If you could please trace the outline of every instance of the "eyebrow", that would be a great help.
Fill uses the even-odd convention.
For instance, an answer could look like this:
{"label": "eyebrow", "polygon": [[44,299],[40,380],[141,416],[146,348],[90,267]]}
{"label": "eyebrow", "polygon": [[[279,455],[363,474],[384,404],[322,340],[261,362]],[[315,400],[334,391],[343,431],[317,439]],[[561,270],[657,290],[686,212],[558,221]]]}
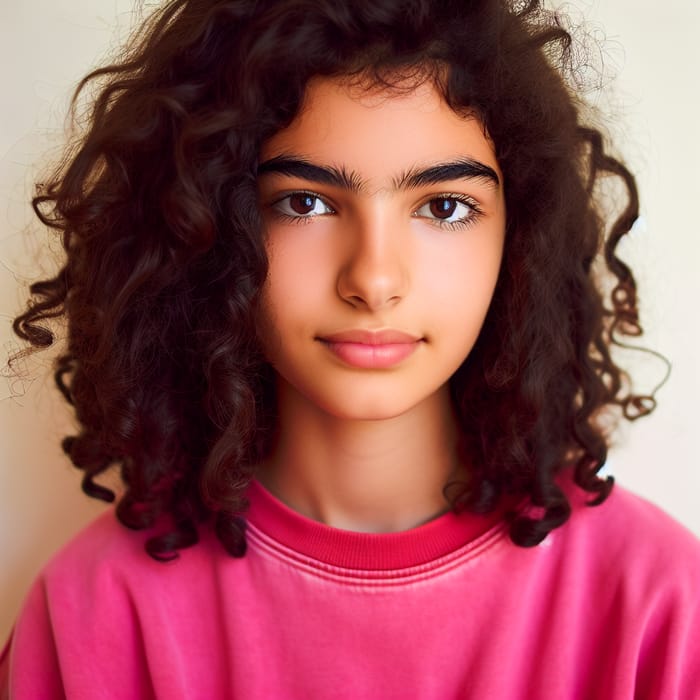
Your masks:
{"label": "eyebrow", "polygon": [[452,180],[481,180],[491,184],[497,188],[500,183],[498,175],[493,168],[477,160],[467,157],[444,163],[440,163],[424,168],[414,168],[404,173],[393,181],[395,189],[410,189],[432,184],[437,184]]}
{"label": "eyebrow", "polygon": [[259,166],[257,172],[258,176],[270,173],[275,173],[298,178],[321,184],[335,186],[356,193],[360,192],[366,185],[357,173],[348,171],[343,167],[338,168],[333,166],[315,164],[301,157],[279,156],[266,161]]}
{"label": "eyebrow", "polygon": [[[394,190],[405,190],[455,180],[482,180],[497,189],[500,183],[499,177],[493,168],[472,158],[463,157],[447,162],[434,164],[427,167],[414,167],[393,178],[392,185]],[[316,164],[302,157],[282,155],[268,160],[259,165],[257,172],[258,176],[274,173],[306,180],[312,182],[341,188],[356,194],[367,189],[367,182],[357,173],[341,167]]]}

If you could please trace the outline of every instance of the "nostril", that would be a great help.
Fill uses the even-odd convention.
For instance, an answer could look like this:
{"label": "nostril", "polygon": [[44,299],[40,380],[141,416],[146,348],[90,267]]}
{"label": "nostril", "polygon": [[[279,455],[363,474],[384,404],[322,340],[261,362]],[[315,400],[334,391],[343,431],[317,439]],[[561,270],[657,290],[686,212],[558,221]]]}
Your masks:
{"label": "nostril", "polygon": [[371,309],[377,309],[400,302],[407,292],[407,276],[399,263],[395,260],[391,266],[372,264],[361,265],[357,263],[342,270],[337,280],[337,292],[340,297],[355,307],[363,307]]}

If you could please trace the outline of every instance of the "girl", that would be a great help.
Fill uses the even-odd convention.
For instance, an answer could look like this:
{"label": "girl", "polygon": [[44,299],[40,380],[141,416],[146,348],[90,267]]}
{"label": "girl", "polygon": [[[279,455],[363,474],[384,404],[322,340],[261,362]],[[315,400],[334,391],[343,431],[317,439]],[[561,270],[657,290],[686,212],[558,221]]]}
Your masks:
{"label": "girl", "polygon": [[[155,15],[122,63],[93,72],[83,83],[102,82],[86,136],[33,202],[40,219],[61,232],[67,259],[57,277],[34,284],[29,308],[14,323],[18,334],[37,348],[54,342],[45,321],[64,315],[69,339],[55,371],[58,387],[75,409],[81,429],[62,443],[90,496],[113,499],[99,477],[117,463],[124,485],[115,510],[98,519],[49,563],[29,593],[4,658],[13,697],[124,698],[697,698],[700,694],[700,545],[660,511],[601,477],[613,408],[629,419],[649,411],[649,400],[632,392],[609,350],[621,336],[639,334],[635,280],[615,249],[638,215],[635,182],[623,164],[605,153],[600,132],[585,124],[577,98],[565,82],[570,37],[538,5],[494,0],[173,0]],[[622,215],[608,226],[597,197],[604,176],[619,178],[627,197]]]}

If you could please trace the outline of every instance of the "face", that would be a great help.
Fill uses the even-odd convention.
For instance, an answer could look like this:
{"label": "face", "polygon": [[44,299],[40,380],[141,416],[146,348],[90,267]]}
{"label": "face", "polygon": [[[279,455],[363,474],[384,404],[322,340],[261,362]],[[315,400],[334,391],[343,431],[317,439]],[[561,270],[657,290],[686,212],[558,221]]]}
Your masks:
{"label": "face", "polygon": [[339,418],[362,420],[387,420],[435,400],[448,401],[447,382],[474,346],[491,299],[501,263],[505,225],[503,180],[492,146],[477,118],[459,116],[449,108],[430,81],[406,93],[368,91],[333,78],[311,80],[302,109],[294,121],[264,144],[260,155],[259,188],[270,266],[263,299],[261,338],[266,354],[277,373],[282,394]]}

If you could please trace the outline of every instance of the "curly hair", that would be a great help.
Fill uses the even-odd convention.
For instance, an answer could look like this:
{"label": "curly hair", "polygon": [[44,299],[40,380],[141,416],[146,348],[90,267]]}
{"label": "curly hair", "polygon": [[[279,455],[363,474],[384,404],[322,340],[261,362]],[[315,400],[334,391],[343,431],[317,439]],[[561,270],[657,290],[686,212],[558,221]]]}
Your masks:
{"label": "curly hair", "polygon": [[[79,420],[78,434],[64,438],[63,450],[83,473],[85,493],[110,502],[116,495],[94,479],[117,464],[125,487],[116,511],[123,525],[142,530],[165,516],[166,530],[149,538],[145,549],[156,559],[168,559],[198,540],[198,526],[209,520],[226,550],[236,557],[245,554],[245,491],[266,448],[275,419],[273,376],[256,339],[257,307],[268,269],[256,185],[260,144],[294,120],[312,76],[349,76],[390,89],[410,75],[431,75],[451,108],[477,114],[493,142],[505,182],[507,220],[504,258],[493,301],[475,347],[450,382],[462,436],[459,447],[471,470],[469,483],[445,486],[454,507],[486,513],[507,493],[528,497],[540,514],[513,514],[509,529],[514,543],[530,547],[567,520],[571,509],[555,478],[567,467],[595,505],[607,497],[613,482],[598,475],[608,450],[603,410],[616,407],[629,419],[654,408],[630,390],[626,375],[613,361],[610,350],[619,334],[640,335],[634,277],[614,251],[639,214],[635,180],[623,164],[605,152],[601,131],[582,122],[582,103],[566,78],[572,62],[572,37],[536,0],[171,0],[150,17],[118,63],[92,71],[78,86],[74,102],[88,85],[98,85],[85,133],[32,200],[37,217],[62,235],[66,262],[54,278],[33,283],[28,309],[15,319],[14,331],[37,349],[55,342],[47,321],[58,316],[67,319],[68,343],[57,361],[55,381]],[[595,194],[608,174],[620,179],[627,194],[624,210],[610,227]],[[604,270],[594,263],[602,251]]]}

